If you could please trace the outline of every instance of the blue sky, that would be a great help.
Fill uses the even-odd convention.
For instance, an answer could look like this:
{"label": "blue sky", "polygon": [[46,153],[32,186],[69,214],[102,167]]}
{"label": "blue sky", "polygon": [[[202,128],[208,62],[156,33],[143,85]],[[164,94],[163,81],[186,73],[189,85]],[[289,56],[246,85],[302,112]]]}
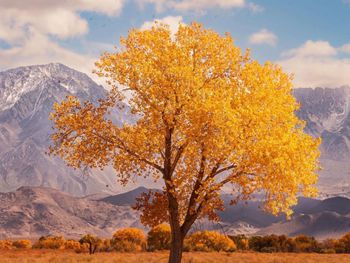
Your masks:
{"label": "blue sky", "polygon": [[118,42],[120,36],[125,36],[129,28],[145,28],[145,23],[149,24],[156,19],[169,23],[176,27],[179,22],[186,23],[197,21],[221,33],[230,32],[238,45],[243,48],[251,47],[252,57],[263,63],[268,60],[281,64],[286,71],[295,74],[295,86],[328,86],[333,87],[350,84],[350,0],[254,0],[103,0],[76,0],[72,1],[38,0],[0,0],[0,70],[23,65],[40,64],[51,62],[61,62],[82,71],[90,73],[94,62],[103,50],[111,51]]}

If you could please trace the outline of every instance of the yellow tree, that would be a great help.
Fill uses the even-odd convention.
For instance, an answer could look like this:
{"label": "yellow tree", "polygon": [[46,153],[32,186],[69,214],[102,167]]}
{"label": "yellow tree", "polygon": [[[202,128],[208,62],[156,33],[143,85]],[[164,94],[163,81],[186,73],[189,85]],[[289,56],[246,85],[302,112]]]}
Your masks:
{"label": "yellow tree", "polygon": [[[291,77],[283,72],[279,66],[271,63],[260,64],[250,58],[249,52],[242,53],[228,33],[223,36],[196,23],[190,25],[180,25],[178,32],[173,36],[168,26],[159,24],[148,30],[131,29],[127,38],[121,38],[121,48],[114,53],[105,53],[96,64],[98,75],[108,79],[111,89],[108,96],[97,105],[87,102],[81,104],[75,97],[69,97],[60,104],[56,104],[51,116],[55,130],[51,152],[63,158],[73,167],[89,166],[102,168],[112,163],[122,184],[127,184],[135,175],[150,176],[164,183],[164,196],[155,199],[167,206],[165,216],[162,209],[151,209],[160,213],[157,219],[144,216],[144,222],[152,221],[157,224],[167,220],[171,226],[172,240],[169,262],[181,262],[183,240],[193,224],[200,216],[215,219],[215,210],[223,208],[220,191],[224,189],[232,191],[233,199],[248,198],[252,193],[263,192],[265,199],[265,208],[275,214],[282,212],[291,213],[290,206],[296,204],[298,194],[315,195],[319,153],[318,149],[319,141],[302,132],[305,124],[294,115],[299,106],[292,95]],[[111,108],[120,104],[124,97],[119,87],[126,87],[132,95],[129,101],[131,112],[138,117],[134,124],[115,125],[110,119]]]}

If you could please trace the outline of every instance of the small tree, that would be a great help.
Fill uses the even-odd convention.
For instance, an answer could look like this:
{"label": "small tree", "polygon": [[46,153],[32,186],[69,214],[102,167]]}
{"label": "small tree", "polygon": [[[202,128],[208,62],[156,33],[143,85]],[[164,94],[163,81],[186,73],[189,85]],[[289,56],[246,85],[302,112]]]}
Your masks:
{"label": "small tree", "polygon": [[[168,26],[159,24],[148,30],[130,30],[128,37],[121,39],[121,48],[115,53],[105,53],[96,64],[98,76],[107,78],[111,88],[108,96],[98,106],[86,101],[83,105],[74,97],[69,97],[60,104],[55,104],[51,119],[56,130],[52,137],[53,145],[49,151],[63,158],[73,167],[89,166],[95,168],[113,164],[121,183],[125,184],[137,175],[162,180],[164,186],[162,196],[147,199],[152,203],[141,202],[137,208],[147,215],[142,218],[146,225],[153,226],[165,222],[170,223],[172,238],[169,263],[181,262],[183,242],[189,230],[198,218],[207,217],[212,220],[217,219],[216,211],[224,208],[220,193],[224,186],[232,188],[233,200],[246,199],[256,192],[264,192],[265,209],[275,214],[282,212],[291,213],[290,206],[296,204],[299,192],[310,197],[316,193],[314,186],[317,181],[318,162],[320,141],[304,133],[304,123],[296,117],[295,112],[299,107],[292,93],[291,77],[284,73],[280,67],[269,62],[262,65],[250,58],[248,50],[244,55],[234,43],[230,35],[221,36],[212,30],[204,29],[201,24],[193,23],[189,25],[180,25],[178,32],[173,36]],[[120,107],[125,97],[119,87],[126,87],[133,94],[129,102],[131,112],[137,116],[136,122],[119,126],[111,121],[108,115],[113,107]],[[156,214],[148,213],[153,210]]]}
{"label": "small tree", "polygon": [[148,232],[147,241],[148,250],[152,251],[157,250],[165,250],[170,249],[171,239],[171,230],[169,225],[165,224],[161,224],[154,227]]}
{"label": "small tree", "polygon": [[113,236],[111,243],[115,250],[123,252],[128,252],[141,251],[145,249],[146,247],[146,237],[143,231],[139,229],[135,228],[125,228],[116,231]]}
{"label": "small tree", "polygon": [[94,254],[98,248],[102,243],[102,240],[99,238],[90,234],[88,234],[84,236],[79,240],[80,245],[81,244],[87,244],[89,248],[89,254]]}

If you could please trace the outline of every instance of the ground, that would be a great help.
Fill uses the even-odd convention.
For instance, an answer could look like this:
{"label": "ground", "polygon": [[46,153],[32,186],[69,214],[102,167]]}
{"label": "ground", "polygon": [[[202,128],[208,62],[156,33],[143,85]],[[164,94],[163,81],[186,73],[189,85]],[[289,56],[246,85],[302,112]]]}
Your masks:
{"label": "ground", "polygon": [[[77,254],[73,252],[61,251],[25,250],[14,250],[10,251],[0,251],[0,263],[7,263],[11,262],[20,263],[42,263],[46,262],[55,263],[76,263],[80,262],[99,263],[131,263],[135,262],[140,263],[166,263],[168,254],[166,252],[152,253],[99,253],[91,256],[87,254]],[[183,263],[257,263],[340,263],[350,263],[350,255],[345,254],[343,255],[339,254],[335,255],[329,254],[304,254],[282,253],[267,254],[259,253],[185,253]]]}

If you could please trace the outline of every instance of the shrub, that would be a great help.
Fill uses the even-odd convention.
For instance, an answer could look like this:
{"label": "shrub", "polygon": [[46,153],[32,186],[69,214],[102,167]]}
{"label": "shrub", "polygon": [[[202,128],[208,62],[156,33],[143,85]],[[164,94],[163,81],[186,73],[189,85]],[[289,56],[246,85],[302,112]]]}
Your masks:
{"label": "shrub", "polygon": [[125,228],[119,230],[115,232],[111,241],[111,243],[114,249],[118,251],[125,252],[141,251],[145,249],[146,247],[146,238],[144,233],[142,230],[135,228]]}
{"label": "shrub", "polygon": [[12,246],[19,249],[30,249],[32,246],[32,244],[30,240],[17,240],[12,242]]}
{"label": "shrub", "polygon": [[233,240],[236,245],[238,250],[248,250],[249,248],[249,242],[248,237],[247,239],[245,235],[237,235],[233,236],[229,236],[229,238]]}
{"label": "shrub", "polygon": [[319,252],[319,245],[317,241],[316,241],[314,237],[309,237],[304,235],[300,235],[294,238],[296,248],[296,252]]}
{"label": "shrub", "polygon": [[42,236],[33,246],[33,248],[42,249],[64,249],[65,239],[61,236]]}
{"label": "shrub", "polygon": [[236,246],[233,240],[232,240],[226,236],[219,233],[215,231],[201,231],[193,234],[186,238],[184,246],[185,250],[190,251],[204,251],[208,252],[213,251],[220,251],[231,252],[236,250]]}
{"label": "shrub", "polygon": [[81,245],[78,241],[74,240],[66,240],[64,244],[64,249],[77,251],[77,252],[81,251]]}
{"label": "shrub", "polygon": [[113,247],[111,243],[111,240],[109,239],[105,239],[103,240],[102,240],[101,244],[98,249],[98,251],[105,252],[109,252],[113,251],[114,248]]}
{"label": "shrub", "polygon": [[350,253],[350,233],[348,233],[346,234],[338,240],[337,248],[336,248],[338,253]]}
{"label": "shrub", "polygon": [[268,236],[254,236],[249,239],[249,248],[255,251],[262,252],[270,253],[274,251],[277,252],[294,252],[295,250],[295,243],[293,239],[289,238],[284,235],[279,236],[275,235],[270,235]]}
{"label": "shrub", "polygon": [[276,253],[277,252],[277,248],[275,247],[263,247],[261,250],[261,252],[266,253]]}
{"label": "shrub", "polygon": [[324,248],[320,250],[320,253],[327,254],[335,254],[336,252],[336,250],[332,248]]}
{"label": "shrub", "polygon": [[14,242],[7,240],[0,240],[0,249],[7,249],[5,250],[11,249],[13,248],[12,243]]}
{"label": "shrub", "polygon": [[101,247],[102,242],[103,241],[99,238],[90,234],[88,234],[84,236],[79,240],[80,245],[81,244],[88,244],[89,254],[94,254],[97,250],[100,245]]}
{"label": "shrub", "polygon": [[150,251],[161,250],[165,250],[170,249],[171,239],[171,230],[169,225],[165,224],[161,224],[154,227],[149,231],[147,239],[148,250]]}

